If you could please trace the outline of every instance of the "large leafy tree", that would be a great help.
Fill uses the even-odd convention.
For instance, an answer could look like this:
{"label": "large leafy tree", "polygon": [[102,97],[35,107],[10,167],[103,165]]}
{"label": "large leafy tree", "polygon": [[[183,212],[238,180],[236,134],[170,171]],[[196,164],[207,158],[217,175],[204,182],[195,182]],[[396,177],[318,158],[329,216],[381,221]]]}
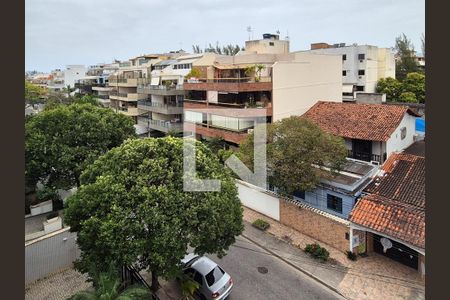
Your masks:
{"label": "large leafy tree", "polygon": [[415,60],[415,54],[414,47],[410,39],[404,34],[402,34],[396,38],[395,45],[396,53],[397,57],[396,64],[396,78],[401,81],[405,79],[408,73],[417,72],[419,69],[416,61]]}
{"label": "large leafy tree", "polygon": [[387,101],[396,101],[399,97],[402,92],[402,84],[398,80],[391,77],[386,77],[388,78],[382,78],[377,82],[376,91],[379,93],[385,93]]}
{"label": "large leafy tree", "polygon": [[45,97],[47,93],[45,89],[42,87],[31,83],[27,81],[25,81],[25,92],[24,96],[26,105],[27,104],[31,104],[44,103],[45,101]]}
{"label": "large leafy tree", "polygon": [[425,75],[422,73],[415,72],[413,73],[409,73],[406,78],[402,83],[404,92],[410,92],[414,94],[417,101],[421,103],[425,103]]}
{"label": "large leafy tree", "polygon": [[84,169],[97,158],[112,148],[120,145],[124,140],[135,136],[135,132],[131,118],[114,112],[108,109],[101,108],[88,104],[74,104],[67,106],[58,106],[53,109],[44,111],[32,118],[27,119],[25,126],[25,140],[26,180],[29,187],[34,188],[37,182],[41,181],[53,188],[70,188],[79,184],[79,176]]}
{"label": "large leafy tree", "polygon": [[65,220],[72,230],[78,232],[78,244],[82,252],[81,257],[76,266],[80,271],[91,273],[90,266],[94,265],[96,270],[104,270],[109,264],[124,265],[133,265],[140,270],[148,268],[152,275],[152,289],[158,289],[158,276],[173,278],[180,273],[180,261],[187,252],[189,245],[197,254],[216,253],[220,256],[224,255],[229,246],[235,242],[235,237],[243,232],[242,211],[236,187],[230,171],[226,169],[204,144],[196,141],[197,178],[206,179],[217,179],[221,181],[221,190],[214,192],[184,192],[183,187],[183,176],[193,176],[183,174],[183,139],[172,137],[130,140],[106,153],[86,169],[81,176],[81,186],[76,194],[67,200],[67,206],[65,210]]}
{"label": "large leafy tree", "polygon": [[[321,178],[332,176],[336,172],[340,169],[345,162],[347,151],[343,139],[324,132],[316,125],[307,119],[294,116],[283,119],[268,126],[267,135],[267,159],[269,183],[273,186],[277,187],[279,192],[284,195],[292,195],[295,191],[302,190],[313,190],[316,186]],[[245,141],[241,144],[239,158],[249,167],[253,166],[253,144],[254,134],[249,134]]]}

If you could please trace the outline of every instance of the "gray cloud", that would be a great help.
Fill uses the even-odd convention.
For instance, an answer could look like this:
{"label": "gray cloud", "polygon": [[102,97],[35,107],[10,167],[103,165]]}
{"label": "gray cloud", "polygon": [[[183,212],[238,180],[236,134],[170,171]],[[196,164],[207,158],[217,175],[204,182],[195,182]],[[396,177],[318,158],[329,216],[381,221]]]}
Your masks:
{"label": "gray cloud", "polygon": [[190,51],[193,44],[198,44],[202,48],[209,43],[232,44],[243,45],[248,36],[246,28],[250,24],[254,29],[254,38],[258,38],[264,33],[280,30],[283,37],[289,31],[292,50],[308,49],[310,43],[323,41],[333,43],[340,42],[378,45],[386,47],[394,46],[395,37],[404,32],[420,51],[420,36],[425,30],[425,0],[349,0],[345,1],[331,0],[281,0],[277,1],[259,0],[220,0],[216,1],[206,0],[175,1],[137,0],[114,1],[98,0],[26,0],[25,14],[26,22],[25,36],[26,50],[26,69],[48,71],[54,68],[62,68],[67,64],[93,64],[101,62],[109,62],[114,58],[123,60],[138,54],[164,52],[181,48]]}

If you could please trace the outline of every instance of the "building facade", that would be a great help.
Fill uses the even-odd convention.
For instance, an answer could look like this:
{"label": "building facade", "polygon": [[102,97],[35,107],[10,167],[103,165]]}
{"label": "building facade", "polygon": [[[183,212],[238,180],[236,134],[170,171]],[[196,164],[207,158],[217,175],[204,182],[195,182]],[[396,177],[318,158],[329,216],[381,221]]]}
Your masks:
{"label": "building facade", "polygon": [[345,98],[354,98],[354,93],[361,92],[372,93],[376,92],[376,84],[379,79],[390,77],[395,78],[395,61],[394,54],[390,48],[380,48],[376,46],[368,45],[346,45],[343,43],[331,45],[326,43],[316,43],[311,45],[311,49],[306,51],[299,51],[303,53],[322,54],[336,55],[341,57],[342,61],[342,81],[343,79],[342,93]]}

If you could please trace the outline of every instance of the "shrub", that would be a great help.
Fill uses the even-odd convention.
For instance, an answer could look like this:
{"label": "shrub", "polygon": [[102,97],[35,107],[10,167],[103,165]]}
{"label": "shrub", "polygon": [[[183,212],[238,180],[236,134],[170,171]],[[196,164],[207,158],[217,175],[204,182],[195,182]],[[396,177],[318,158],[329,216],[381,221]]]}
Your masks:
{"label": "shrub", "polygon": [[255,227],[259,229],[264,231],[268,229],[270,226],[271,225],[267,222],[261,219],[258,219],[256,220],[251,224]]}
{"label": "shrub", "polygon": [[57,192],[53,189],[49,187],[45,187],[37,191],[36,196],[37,203],[46,202],[44,201],[53,200],[59,200],[59,196]]}
{"label": "shrub", "polygon": [[346,254],[347,252],[347,258],[353,261],[356,261],[357,259],[357,255],[351,251],[347,251]]}
{"label": "shrub", "polygon": [[317,243],[313,243],[313,244],[307,244],[304,250],[306,253],[310,253],[313,257],[319,259],[323,261],[327,261],[329,257],[329,253],[326,249],[322,247]]}

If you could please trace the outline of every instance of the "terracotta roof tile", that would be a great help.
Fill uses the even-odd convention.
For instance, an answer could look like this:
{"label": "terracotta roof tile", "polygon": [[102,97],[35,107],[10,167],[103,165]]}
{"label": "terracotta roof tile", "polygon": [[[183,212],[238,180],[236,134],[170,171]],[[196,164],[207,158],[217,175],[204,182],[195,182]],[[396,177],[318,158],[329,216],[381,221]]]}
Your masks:
{"label": "terracotta roof tile", "polygon": [[385,163],[382,168],[383,173],[375,178],[364,191],[369,194],[361,198],[354,207],[349,218],[351,222],[369,228],[381,233],[406,242],[423,249],[425,248],[425,158],[405,153],[393,153]]}
{"label": "terracotta roof tile", "polygon": [[398,126],[406,113],[413,115],[417,115],[405,106],[396,105],[374,104],[359,104],[319,101],[302,116],[305,117],[315,123],[324,130],[332,134],[346,138],[379,141],[387,141]]}

